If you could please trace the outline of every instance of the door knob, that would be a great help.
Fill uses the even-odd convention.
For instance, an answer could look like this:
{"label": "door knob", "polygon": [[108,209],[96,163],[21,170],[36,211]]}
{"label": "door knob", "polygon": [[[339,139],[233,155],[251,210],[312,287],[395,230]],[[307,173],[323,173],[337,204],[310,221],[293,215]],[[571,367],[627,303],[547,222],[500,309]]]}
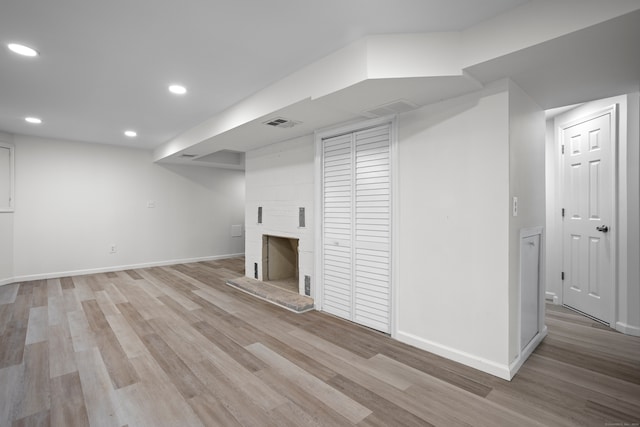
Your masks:
{"label": "door knob", "polygon": [[609,230],[608,226],[604,225],[602,226],[600,226],[596,227],[596,230],[604,233],[608,232]]}

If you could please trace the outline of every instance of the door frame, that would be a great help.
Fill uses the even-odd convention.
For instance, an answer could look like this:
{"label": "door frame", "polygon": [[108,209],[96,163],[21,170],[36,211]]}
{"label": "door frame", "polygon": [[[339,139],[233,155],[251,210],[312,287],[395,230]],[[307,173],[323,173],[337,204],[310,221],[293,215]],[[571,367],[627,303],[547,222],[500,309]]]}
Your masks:
{"label": "door frame", "polygon": [[316,223],[314,230],[314,268],[316,280],[311,286],[311,295],[314,300],[315,309],[323,312],[323,303],[322,299],[324,278],[323,273],[323,210],[323,166],[322,141],[325,139],[372,128],[384,125],[390,125],[390,157],[391,201],[391,234],[390,295],[389,308],[390,312],[389,321],[390,336],[394,338],[397,334],[397,310],[396,285],[398,281],[398,257],[397,231],[398,225],[396,221],[399,203],[397,195],[399,189],[397,175],[397,115],[391,115],[378,118],[316,130],[314,134],[315,161],[314,192],[314,216]]}
{"label": "door frame", "polygon": [[[559,151],[564,142],[564,133],[566,129],[584,122],[609,114],[611,118],[610,129],[610,145],[611,165],[610,176],[613,188],[608,201],[611,206],[611,217],[610,221],[612,229],[610,233],[611,243],[611,270],[610,309],[610,319],[609,326],[615,329],[617,321],[618,281],[618,256],[617,252],[618,246],[619,226],[618,207],[619,203],[618,192],[619,185],[618,180],[618,133],[619,113],[618,104],[613,104],[580,117],[569,121],[560,123],[556,130],[556,139]],[[562,208],[565,203],[565,167],[564,154],[560,151],[559,186],[557,190],[560,197],[560,204]],[[565,271],[564,247],[565,243],[565,225],[563,217],[559,229],[562,244],[561,249],[561,271]],[[564,306],[564,280],[561,284],[561,291],[558,296],[559,303]]]}

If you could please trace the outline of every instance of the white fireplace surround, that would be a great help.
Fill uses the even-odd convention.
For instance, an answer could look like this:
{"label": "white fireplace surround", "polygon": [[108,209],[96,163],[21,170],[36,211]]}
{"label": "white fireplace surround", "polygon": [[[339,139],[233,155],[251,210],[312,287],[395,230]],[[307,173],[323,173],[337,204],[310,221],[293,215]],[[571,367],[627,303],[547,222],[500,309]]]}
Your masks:
{"label": "white fireplace surround", "polygon": [[[314,285],[314,166],[314,140],[312,135],[289,140],[248,152],[246,156],[246,195],[245,222],[246,238],[245,243],[246,253],[245,257],[246,275],[265,281],[263,259],[263,236],[267,235],[288,239],[298,239],[298,279],[299,293],[305,295],[305,276],[309,277],[312,289]],[[300,220],[300,208],[304,208],[304,224]],[[261,207],[261,222],[257,216]]]}

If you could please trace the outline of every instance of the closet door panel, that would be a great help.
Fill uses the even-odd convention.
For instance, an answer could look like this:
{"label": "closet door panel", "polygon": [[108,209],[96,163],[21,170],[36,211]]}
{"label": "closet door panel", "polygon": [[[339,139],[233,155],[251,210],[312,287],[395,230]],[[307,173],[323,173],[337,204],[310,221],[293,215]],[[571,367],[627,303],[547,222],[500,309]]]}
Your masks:
{"label": "closet door panel", "polygon": [[366,326],[385,332],[390,332],[391,276],[390,272],[391,218],[390,126],[386,125],[324,140],[323,147],[323,271],[324,278],[323,305],[325,311]]}

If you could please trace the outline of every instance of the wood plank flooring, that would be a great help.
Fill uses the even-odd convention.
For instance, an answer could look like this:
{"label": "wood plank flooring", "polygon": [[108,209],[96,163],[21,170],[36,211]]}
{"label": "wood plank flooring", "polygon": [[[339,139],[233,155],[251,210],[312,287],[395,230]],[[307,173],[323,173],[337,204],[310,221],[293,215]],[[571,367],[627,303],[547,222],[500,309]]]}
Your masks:
{"label": "wood plank flooring", "polygon": [[511,383],[403,344],[384,335],[316,311],[297,315],[225,285],[225,280],[243,274],[244,259],[225,260],[11,284],[0,288],[0,427],[8,426],[351,426],[582,426],[637,425],[640,421],[640,339],[625,336],[557,306],[547,306],[549,334]]}

